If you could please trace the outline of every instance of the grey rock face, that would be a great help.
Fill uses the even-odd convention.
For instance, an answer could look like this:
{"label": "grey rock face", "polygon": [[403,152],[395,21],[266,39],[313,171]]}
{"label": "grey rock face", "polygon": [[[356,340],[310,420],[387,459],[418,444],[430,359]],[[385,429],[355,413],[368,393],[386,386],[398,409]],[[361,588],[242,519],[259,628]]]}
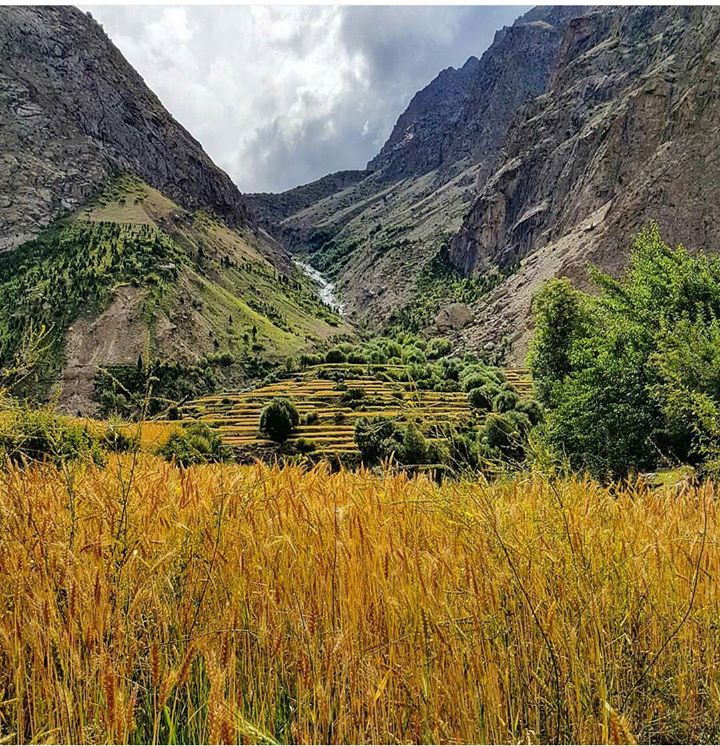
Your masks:
{"label": "grey rock face", "polygon": [[526,337],[531,294],[548,274],[563,274],[583,283],[588,260],[613,273],[624,267],[633,233],[651,220],[657,221],[666,240],[698,250],[716,251],[720,243],[719,195],[720,163],[718,144],[720,137],[720,10],[713,7],[608,7],[569,22],[563,39],[558,64],[547,92],[521,111],[510,130],[502,158],[484,186],[451,245],[451,258],[456,267],[468,274],[479,274],[492,267],[523,262],[519,273],[505,282],[484,302],[476,337],[479,342],[494,329]]}
{"label": "grey rock face", "polygon": [[74,7],[0,7],[0,250],[11,248],[30,238],[65,209],[74,209],[95,193],[115,169],[130,170],[186,208],[210,209],[232,226],[246,226],[252,221],[244,200],[228,176],[211,161],[197,141],[174,120],[106,36],[99,24]]}
{"label": "grey rock face", "polygon": [[383,171],[388,178],[404,178],[411,175],[419,175],[440,167],[446,158],[443,147],[452,123],[460,116],[463,103],[473,86],[481,64],[477,57],[470,57],[460,70],[450,67],[443,71],[426,87],[415,94],[407,108],[399,118],[389,138],[379,153],[366,165],[369,171]]}

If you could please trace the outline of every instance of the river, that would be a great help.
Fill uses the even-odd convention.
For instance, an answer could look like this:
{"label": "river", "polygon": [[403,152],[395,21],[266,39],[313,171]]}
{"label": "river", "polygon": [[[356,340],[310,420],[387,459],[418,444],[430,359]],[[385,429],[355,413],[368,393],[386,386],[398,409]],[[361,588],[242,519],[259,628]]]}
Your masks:
{"label": "river", "polygon": [[294,262],[317,286],[320,299],[342,317],[344,314],[344,304],[339,301],[335,293],[335,284],[327,280],[320,271],[305,262],[295,259]]}

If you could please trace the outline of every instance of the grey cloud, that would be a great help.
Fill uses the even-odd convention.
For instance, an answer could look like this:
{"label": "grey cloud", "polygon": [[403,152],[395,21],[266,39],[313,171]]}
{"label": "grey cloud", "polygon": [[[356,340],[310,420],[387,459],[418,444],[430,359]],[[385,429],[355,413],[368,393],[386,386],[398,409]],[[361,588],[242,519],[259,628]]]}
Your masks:
{"label": "grey cloud", "polygon": [[509,24],[528,7],[454,6],[274,6],[85,6],[103,25],[108,34],[176,118],[200,141],[210,155],[244,191],[280,191],[341,169],[360,168],[377,152],[412,95],[446,67],[462,65],[470,55],[480,56],[499,27]]}

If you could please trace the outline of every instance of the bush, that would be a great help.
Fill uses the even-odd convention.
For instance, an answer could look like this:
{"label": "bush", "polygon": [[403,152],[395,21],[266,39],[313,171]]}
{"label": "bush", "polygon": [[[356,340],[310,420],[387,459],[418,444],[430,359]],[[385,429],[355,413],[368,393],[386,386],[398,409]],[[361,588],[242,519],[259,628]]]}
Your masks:
{"label": "bush", "polygon": [[100,465],[104,464],[104,454],[99,440],[89,433],[87,429],[49,410],[20,409],[7,414],[0,429],[0,453],[17,464],[25,460],[36,461],[48,460],[57,463],[75,460],[89,461]]}
{"label": "bush", "polygon": [[317,447],[316,443],[312,440],[304,437],[299,437],[294,443],[295,449],[298,453],[305,454],[311,453],[315,451]]}
{"label": "bush", "polygon": [[494,400],[501,391],[496,385],[490,384],[486,385],[470,390],[468,394],[468,399],[470,406],[481,411],[491,411]]}
{"label": "bush", "polygon": [[526,414],[515,411],[504,413],[493,413],[488,416],[480,433],[480,439],[485,449],[485,455],[496,460],[519,463],[524,460],[528,434],[531,428],[530,421]]}
{"label": "bush", "polygon": [[131,450],[133,443],[133,439],[120,429],[118,425],[114,423],[110,423],[102,438],[102,444],[107,450],[116,453],[123,453]]}
{"label": "bush", "polygon": [[348,388],[341,396],[340,399],[343,402],[357,402],[364,399],[366,397],[366,393],[364,389],[357,387]]}
{"label": "bush", "polygon": [[536,426],[543,421],[543,410],[541,405],[535,400],[528,400],[524,401],[520,401],[516,407],[516,411],[525,414],[528,418],[532,426]]}
{"label": "bush", "polygon": [[495,385],[496,381],[484,372],[475,369],[468,375],[463,375],[461,378],[461,386],[462,390],[468,393],[472,390],[477,388],[481,388],[488,385]]}
{"label": "bush", "polygon": [[342,363],[346,362],[346,357],[345,353],[341,350],[337,348],[333,348],[328,351],[325,357],[325,363]]}
{"label": "bush", "polygon": [[452,349],[452,344],[447,338],[433,338],[428,341],[426,348],[426,354],[429,359],[435,359],[443,357],[449,354]]}
{"label": "bush", "polygon": [[513,391],[509,389],[505,389],[500,391],[493,400],[492,406],[494,411],[501,413],[508,412],[514,410],[519,402],[519,396]]}
{"label": "bush", "polygon": [[272,440],[279,443],[284,443],[299,424],[299,414],[294,404],[288,398],[275,398],[265,406],[261,413],[259,426],[260,432],[266,435]]}
{"label": "bush", "polygon": [[312,411],[307,413],[302,419],[303,424],[307,425],[311,425],[315,424],[319,421],[319,417],[316,412]]}
{"label": "bush", "polygon": [[399,459],[402,463],[415,465],[427,463],[428,458],[428,447],[427,442],[424,436],[417,426],[413,424],[408,424],[404,429],[402,441],[402,446],[398,453]]}
{"label": "bush", "polygon": [[358,419],[355,426],[354,438],[360,452],[363,462],[367,464],[375,464],[388,458],[399,450],[403,441],[403,432],[392,419],[380,416],[364,417]]}
{"label": "bush", "polygon": [[470,433],[453,433],[449,438],[447,442],[449,450],[449,460],[452,466],[457,470],[462,470],[466,468],[474,469],[478,467],[479,463],[479,457],[478,444],[476,438]]}
{"label": "bush", "polygon": [[184,427],[179,433],[174,433],[158,453],[167,460],[174,460],[179,464],[185,467],[192,465],[227,461],[230,457],[230,452],[223,444],[218,434],[205,423],[197,422]]}
{"label": "bush", "polygon": [[450,451],[446,442],[442,440],[429,441],[427,448],[427,463],[435,465],[446,464],[450,461]]}

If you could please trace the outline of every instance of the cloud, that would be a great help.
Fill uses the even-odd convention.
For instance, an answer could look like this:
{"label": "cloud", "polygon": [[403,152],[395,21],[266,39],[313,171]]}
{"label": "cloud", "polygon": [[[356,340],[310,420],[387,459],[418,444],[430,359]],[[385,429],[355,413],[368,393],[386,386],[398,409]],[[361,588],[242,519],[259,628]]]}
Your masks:
{"label": "cloud", "polygon": [[513,21],[526,7],[388,6],[175,6],[83,6],[102,24],[109,36],[173,115],[200,141],[211,157],[227,171],[242,191],[279,191],[341,169],[362,168],[382,145],[413,94],[447,66],[460,66],[472,54],[479,56],[490,43],[496,29]]}

